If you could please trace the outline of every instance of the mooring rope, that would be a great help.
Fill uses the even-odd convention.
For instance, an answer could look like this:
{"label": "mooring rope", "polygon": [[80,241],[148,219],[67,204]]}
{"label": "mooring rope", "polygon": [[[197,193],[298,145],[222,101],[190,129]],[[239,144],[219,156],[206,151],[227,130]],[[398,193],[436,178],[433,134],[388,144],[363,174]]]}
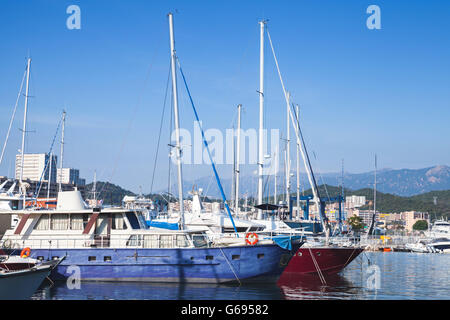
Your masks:
{"label": "mooring rope", "polygon": [[222,249],[222,248],[219,247],[220,250],[225,259],[233,273],[239,284],[240,285],[241,285],[241,281],[240,280],[236,274],[233,267],[232,266],[228,259],[225,255]]}
{"label": "mooring rope", "polygon": [[326,281],[324,276],[323,275],[321,270],[315,258],[311,249],[312,248],[308,248],[313,262],[316,269],[318,273],[320,279],[322,283],[322,284],[326,285]]}

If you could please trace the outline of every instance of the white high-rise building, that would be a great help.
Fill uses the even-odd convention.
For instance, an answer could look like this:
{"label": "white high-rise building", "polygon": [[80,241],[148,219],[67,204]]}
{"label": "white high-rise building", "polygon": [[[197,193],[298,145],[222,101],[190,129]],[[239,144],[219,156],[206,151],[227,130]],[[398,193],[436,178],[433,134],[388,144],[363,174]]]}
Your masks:
{"label": "white high-rise building", "polygon": [[[50,178],[51,182],[56,182],[57,167],[57,156],[52,155],[51,162],[49,162],[50,156],[48,153],[42,153],[38,154],[24,154],[23,177],[22,175],[23,180],[40,181],[42,177],[42,181],[48,181],[50,172]],[[22,158],[21,154],[16,154],[15,173],[15,178],[20,181],[21,174],[21,170]],[[46,167],[47,161],[48,163],[47,169]]]}
{"label": "white high-rise building", "polygon": [[84,185],[85,183],[85,179],[80,179],[79,175],[79,171],[78,169],[68,168],[57,168],[57,176],[56,181],[57,183],[62,182],[60,183],[67,184]]}
{"label": "white high-rise building", "polygon": [[366,201],[366,197],[365,196],[361,196],[351,195],[352,196],[347,196],[345,200],[345,208],[348,209],[354,208],[358,208],[365,205]]}

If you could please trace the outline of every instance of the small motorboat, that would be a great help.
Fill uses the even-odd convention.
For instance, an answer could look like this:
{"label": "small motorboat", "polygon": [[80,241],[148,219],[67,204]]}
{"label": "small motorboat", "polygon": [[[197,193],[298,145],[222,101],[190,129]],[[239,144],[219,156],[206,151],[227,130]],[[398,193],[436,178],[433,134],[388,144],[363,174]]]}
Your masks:
{"label": "small motorboat", "polygon": [[26,269],[30,268],[40,263],[40,261],[36,259],[30,257],[26,257],[17,255],[0,255],[0,270],[3,269],[3,270],[14,271]]}
{"label": "small motorboat", "polygon": [[425,239],[421,239],[415,243],[408,243],[404,246],[412,252],[419,253],[428,253],[432,252],[430,248],[428,246],[428,241]]}
{"label": "small motorboat", "polygon": [[20,300],[29,299],[36,291],[45,279],[49,276],[51,272],[64,258],[61,258],[56,260],[48,261],[37,264],[31,267],[19,270],[11,270],[0,268],[0,300]]}

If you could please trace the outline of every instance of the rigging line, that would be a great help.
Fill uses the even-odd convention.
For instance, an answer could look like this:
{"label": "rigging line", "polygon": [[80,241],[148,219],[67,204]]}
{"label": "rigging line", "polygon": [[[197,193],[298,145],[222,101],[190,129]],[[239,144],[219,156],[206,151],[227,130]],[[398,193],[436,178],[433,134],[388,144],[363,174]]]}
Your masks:
{"label": "rigging line", "polygon": [[225,259],[234,275],[240,286],[241,284],[241,282],[236,273],[233,267],[226,256],[225,255],[222,249],[222,248],[219,247],[220,250]]}
{"label": "rigging line", "polygon": [[[43,177],[49,166],[50,161],[51,161],[54,156],[50,157],[49,158],[49,159],[46,163],[43,171],[40,178],[38,185],[36,186],[35,195],[36,199],[38,197],[41,190]],[[59,120],[55,134],[53,137],[52,142],[50,146],[49,155],[51,154],[56,138],[57,135],[59,131],[60,125],[61,127],[62,118],[59,119],[61,120]]]}
{"label": "rigging line", "polygon": [[[307,152],[306,147],[304,143],[303,136],[302,138],[303,144],[300,150],[304,159],[305,169],[306,169],[311,186],[313,194],[314,194],[315,201],[319,211],[320,211],[320,195],[312,168],[309,160],[309,156]],[[292,113],[291,109],[289,107],[289,102],[288,95],[285,88],[278,62],[268,28],[266,27],[268,37],[277,70],[282,87],[283,91],[287,104],[290,117],[294,127],[300,128],[298,117],[294,108]],[[293,112],[297,119],[297,126],[295,126],[295,122],[292,114]],[[296,131],[297,140],[301,140],[300,139],[298,132],[300,130],[296,130]],[[305,156],[308,160],[309,167],[306,163]],[[320,213],[321,221],[323,216]],[[306,157],[304,154],[302,153],[306,153]]]}
{"label": "rigging line", "polygon": [[[263,187],[263,195],[265,194],[267,185],[268,185],[269,180],[271,176],[272,175],[266,175],[265,181]],[[269,203],[270,196],[269,192],[271,191],[269,190],[268,189],[267,200]]]}
{"label": "rigging line", "polygon": [[153,192],[153,188],[155,172],[156,171],[157,161],[161,137],[162,129],[164,118],[166,106],[167,96],[169,86],[170,76],[170,64],[169,67],[169,71],[166,86],[166,90],[164,100],[163,109],[160,124],[158,139],[155,157],[154,162],[154,166],[153,170],[151,183],[150,194]]}
{"label": "rigging line", "polygon": [[329,201],[330,197],[329,193],[328,192],[327,187],[325,183],[322,175],[321,172],[320,168],[318,164],[318,160],[314,151],[313,150],[314,159],[315,157],[317,167],[318,169],[319,175],[321,179],[323,185],[328,198],[328,201],[327,202],[331,203],[331,201]]}
{"label": "rigging line", "polygon": [[292,104],[292,106],[296,120],[296,122],[298,130],[304,149],[308,164],[309,168],[311,172],[314,185],[317,191],[317,196],[318,194],[319,200],[321,198],[320,193],[318,189],[317,183],[315,177],[314,173],[313,175],[312,167],[307,149],[306,148],[305,142],[303,136],[298,118],[297,114],[296,114],[295,110]]}
{"label": "rigging line", "polygon": [[204,144],[207,150],[208,154],[217,183],[222,196],[223,201],[231,221],[237,237],[240,238],[238,233],[229,207],[227,201],[225,194],[223,189],[211,154],[209,148],[207,140],[206,140],[204,132],[201,124],[191,95],[183,72],[180,63],[178,56],[177,58],[178,66],[184,82],[195,116],[199,124]]}
{"label": "rigging line", "polygon": [[319,276],[320,280],[324,286],[325,284],[326,286],[326,281],[318,264],[310,247],[307,249],[309,249],[310,255],[312,259],[314,265],[316,269]]}
{"label": "rigging line", "polygon": [[206,191],[203,195],[203,200],[201,201],[205,201],[205,200],[207,197],[207,195],[209,191],[213,177],[214,176],[210,176],[210,177]]}
{"label": "rigging line", "polygon": [[13,121],[14,121],[15,116],[18,104],[23,88],[24,81],[26,76],[26,69],[25,71],[21,82],[20,89],[17,96],[15,105],[14,107],[12,116],[10,121],[5,140],[0,157],[0,165],[1,165],[4,155],[7,144],[9,137]]}

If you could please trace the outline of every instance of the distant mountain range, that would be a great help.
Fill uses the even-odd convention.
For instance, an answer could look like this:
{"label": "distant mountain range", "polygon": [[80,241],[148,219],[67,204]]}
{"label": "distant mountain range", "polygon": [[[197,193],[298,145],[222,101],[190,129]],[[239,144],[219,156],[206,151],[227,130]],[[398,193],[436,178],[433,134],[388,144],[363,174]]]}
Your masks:
{"label": "distant mountain range", "polygon": [[[438,215],[445,215],[450,216],[450,167],[442,165],[423,169],[403,169],[399,170],[385,169],[377,171],[377,209],[386,212],[398,212],[411,210],[426,211]],[[367,209],[372,208],[374,172],[367,173],[353,174],[346,173],[344,177],[345,195],[364,195],[368,201]],[[134,195],[134,193],[111,183],[97,182],[97,191],[104,190],[100,196],[106,204],[120,204],[124,195]],[[341,174],[328,173],[315,177],[323,195],[336,196],[339,192],[339,188],[335,187],[341,182]],[[212,176],[196,179],[195,184],[198,188],[202,188],[204,194],[211,198],[221,199],[217,184]],[[240,179],[240,193],[241,197],[246,194],[250,197],[256,195],[256,178],[245,176]],[[231,192],[232,179],[222,179],[221,181],[228,198]],[[265,180],[265,194],[273,195],[273,177],[269,180]],[[183,187],[187,198],[194,184],[194,182],[184,182]],[[278,195],[284,194],[283,182],[280,173]],[[311,194],[310,185],[305,184],[305,194]],[[301,180],[303,184],[307,183],[307,175],[301,175]],[[295,177],[293,177],[292,190],[294,194],[296,184]],[[86,195],[92,188],[92,184],[87,184],[86,189]],[[171,191],[176,193],[174,186]],[[326,192],[323,185],[327,185]]]}
{"label": "distant mountain range", "polygon": [[[407,197],[384,193],[377,191],[377,211],[388,213],[407,211],[421,211],[430,213],[433,219],[443,217],[450,217],[450,190],[433,191]],[[112,204],[119,205],[125,195],[136,195],[132,192],[124,189],[119,186],[109,183],[97,182],[97,190],[101,192],[98,199],[104,199],[104,204]],[[348,195],[366,196],[367,204],[360,209],[373,209],[373,189],[367,188],[352,190],[345,188],[343,194]],[[320,195],[334,197],[341,194],[341,188],[335,186],[325,185],[320,185],[319,188]],[[167,199],[167,194],[164,198],[159,195],[145,195],[145,197],[149,197],[153,199],[157,198],[163,200]],[[92,184],[86,185],[86,195],[89,195],[89,192],[92,188]],[[311,194],[311,189],[307,189],[304,194]],[[270,198],[268,202],[272,202]],[[190,196],[187,193],[186,197]]]}
{"label": "distant mountain range", "polygon": [[[383,169],[377,171],[377,190],[381,192],[388,193],[400,196],[410,196],[424,193],[432,191],[446,190],[450,190],[450,167],[445,165],[440,165],[432,167],[420,169]],[[344,173],[344,187],[353,190],[368,188],[373,189],[374,183],[374,171],[363,173]],[[191,190],[194,184],[198,187],[203,189],[205,194],[211,197],[220,198],[220,193],[214,178],[214,176],[197,178],[195,182],[189,181],[184,181],[183,185],[183,189],[186,194]],[[240,176],[240,195],[247,194],[255,197],[257,188],[257,181],[256,177]],[[324,174],[314,174],[318,185],[324,184],[336,186],[340,185],[342,180],[342,173],[328,173]],[[274,190],[274,177],[264,178],[264,194],[273,194]],[[231,194],[232,187],[232,179],[220,179],[227,197]],[[284,176],[281,172],[278,178],[278,194],[285,194],[284,180]],[[310,187],[306,174],[300,174],[300,181],[304,189],[309,189]],[[291,192],[295,192],[296,184],[296,177],[295,173],[291,180]],[[172,188],[173,192],[178,189],[174,186]],[[160,190],[163,192],[168,190]]]}

